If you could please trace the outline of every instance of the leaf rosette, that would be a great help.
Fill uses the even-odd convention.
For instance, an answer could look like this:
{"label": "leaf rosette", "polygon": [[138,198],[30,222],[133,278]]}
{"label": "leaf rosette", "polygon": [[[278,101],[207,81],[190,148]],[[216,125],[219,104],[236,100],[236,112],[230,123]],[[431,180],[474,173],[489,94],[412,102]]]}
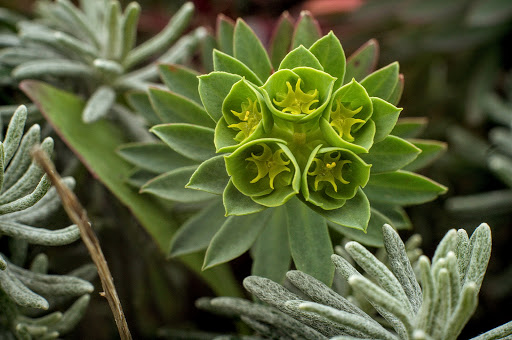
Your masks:
{"label": "leaf rosette", "polygon": [[[175,256],[206,249],[204,269],[232,260],[249,249],[254,260],[253,273],[281,281],[292,260],[295,266],[326,283],[331,283],[334,268],[318,264],[328,262],[332,248],[330,233],[339,233],[371,246],[383,246],[382,224],[387,223],[398,229],[411,226],[403,206],[423,203],[446,191],[445,187],[413,172],[437,157],[445,148],[440,143],[410,139],[412,130],[419,130],[420,124],[397,121],[401,110],[397,106],[404,86],[397,62],[374,71],[378,53],[376,42],[371,40],[347,59],[338,38],[331,32],[322,37],[315,20],[305,11],[295,26],[285,14],[281,19],[272,40],[270,57],[257,36],[243,20],[232,21],[221,16],[215,47],[212,51],[211,72],[202,76],[187,70],[187,88],[197,87],[197,92],[187,94],[187,98],[203,106],[196,109],[198,119],[191,121],[186,114],[193,105],[172,107],[172,116],[162,100],[152,100],[153,108],[167,118],[152,129],[175,153],[194,162],[193,166],[176,168],[145,184],[142,189],[166,199],[187,203],[204,204],[204,208],[181,228],[173,238],[170,254]],[[182,93],[183,72],[173,72],[174,66],[161,66],[162,76],[171,91],[160,94],[170,98]],[[143,161],[135,163],[145,171],[150,167]],[[213,206],[226,211],[212,215]],[[314,260],[303,254],[312,252],[317,255]],[[139,175],[151,177],[150,173],[134,172]],[[214,198],[218,194],[218,202],[205,202]]]}

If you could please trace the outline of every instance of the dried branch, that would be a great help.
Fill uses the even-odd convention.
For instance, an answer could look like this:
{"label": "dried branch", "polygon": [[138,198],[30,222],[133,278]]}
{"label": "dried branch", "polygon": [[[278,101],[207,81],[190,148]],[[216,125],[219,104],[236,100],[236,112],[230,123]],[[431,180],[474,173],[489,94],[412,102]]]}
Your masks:
{"label": "dried branch", "polygon": [[63,183],[62,179],[56,171],[53,164],[47,155],[40,146],[35,146],[32,150],[32,156],[47,174],[62,200],[62,204],[71,220],[79,227],[81,236],[97,268],[104,292],[101,295],[106,297],[112,311],[121,339],[125,340],[132,339],[113,280],[112,276],[97,238],[89,222],[86,211],[81,205],[74,193]]}

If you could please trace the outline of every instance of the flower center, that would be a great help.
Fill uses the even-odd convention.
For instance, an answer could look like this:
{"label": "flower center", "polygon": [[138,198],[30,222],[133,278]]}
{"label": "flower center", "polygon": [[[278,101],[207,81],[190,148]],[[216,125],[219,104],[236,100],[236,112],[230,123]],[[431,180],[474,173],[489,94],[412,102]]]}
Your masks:
{"label": "flower center", "polygon": [[288,92],[285,94],[281,93],[277,93],[277,98],[281,101],[279,101],[274,98],[273,101],[276,105],[283,108],[281,112],[288,112],[292,114],[302,114],[300,113],[308,114],[312,113],[315,109],[311,109],[311,105],[319,102],[318,97],[318,91],[317,89],[309,91],[306,93],[303,92],[300,87],[301,79],[299,78],[295,86],[295,90],[292,89],[290,82],[286,82]]}
{"label": "flower center", "polygon": [[352,117],[362,110],[362,106],[354,110],[351,110],[347,108],[342,104],[340,99],[336,100],[337,107],[335,111],[331,111],[331,121],[330,125],[334,127],[342,138],[350,142],[354,142],[354,138],[351,134],[351,130],[354,124],[360,123],[364,123],[364,120],[354,118]]}
{"label": "flower center", "polygon": [[262,115],[260,111],[258,111],[257,101],[253,101],[249,98],[246,99],[249,101],[241,103],[241,112],[237,112],[231,109],[231,113],[241,120],[239,123],[233,124],[228,125],[229,128],[240,130],[234,139],[239,142],[240,142],[247,138],[254,132],[262,118]]}
{"label": "flower center", "polygon": [[260,143],[259,146],[263,147],[263,151],[260,155],[256,155],[253,153],[251,153],[251,157],[246,158],[247,161],[252,162],[256,165],[258,173],[257,176],[249,183],[256,183],[261,179],[268,175],[270,182],[270,188],[274,190],[274,183],[275,177],[279,174],[284,171],[288,172],[292,171],[286,166],[290,163],[290,160],[287,161],[283,160],[281,156],[284,151],[280,149],[273,153],[271,149],[265,143]]}
{"label": "flower center", "polygon": [[314,167],[313,171],[308,171],[308,175],[315,176],[314,185],[315,192],[318,191],[318,187],[320,182],[326,182],[330,183],[335,191],[337,192],[338,187],[336,181],[336,180],[344,184],[349,184],[350,182],[344,179],[342,175],[342,171],[345,164],[353,163],[349,160],[339,160],[341,156],[338,152],[336,157],[332,157],[331,154],[325,154],[323,159],[315,158],[313,159]]}

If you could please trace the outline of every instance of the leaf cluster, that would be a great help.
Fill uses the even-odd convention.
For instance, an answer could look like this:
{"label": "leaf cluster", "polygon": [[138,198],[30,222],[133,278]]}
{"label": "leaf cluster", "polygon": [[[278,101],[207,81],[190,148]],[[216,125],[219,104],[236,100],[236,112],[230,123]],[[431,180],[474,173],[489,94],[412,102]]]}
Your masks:
{"label": "leaf cluster", "polygon": [[[90,280],[95,276],[95,267],[86,266],[65,276],[53,275],[48,274],[48,258],[43,254],[37,255],[32,261],[29,269],[24,269],[23,265],[26,261],[29,244],[48,246],[56,246],[68,244],[78,239],[80,235],[78,228],[74,225],[65,228],[54,230],[33,226],[41,223],[61,205],[55,188],[50,188],[50,181],[39,166],[31,160],[30,151],[34,145],[40,143],[40,128],[36,124],[23,133],[28,111],[24,106],[20,106],[13,115],[8,127],[5,138],[0,144],[0,237],[9,237],[10,259],[4,252],[0,253],[0,335],[9,339],[14,337],[26,339],[39,338],[52,339],[71,330],[85,312],[93,286],[81,277]],[[55,312],[42,317],[35,318],[24,315],[35,309],[46,310],[65,300],[77,296],[81,296],[65,313]],[[53,141],[49,136],[41,144],[42,149],[51,155],[53,148]],[[75,185],[73,178],[65,178],[65,183],[71,187]]]}
{"label": "leaf cluster", "polygon": [[[363,275],[343,257],[333,254],[332,259],[341,276],[346,279],[355,291],[363,295],[378,313],[378,317],[372,317],[360,308],[353,300],[344,297],[314,278],[300,271],[291,271],[286,274],[290,284],[288,289],[266,278],[252,276],[244,279],[244,287],[265,304],[230,297],[204,298],[197,301],[197,307],[231,317],[239,317],[256,332],[257,338],[313,339],[456,339],[476,308],[478,294],[489,260],[491,249],[491,235],[489,225],[481,224],[469,238],[464,229],[449,231],[438,246],[431,263],[424,255],[417,260],[418,279],[407,255],[406,248],[395,230],[384,224],[385,249],[388,257],[388,267],[358,242],[348,242],[344,249],[370,277]],[[512,323],[508,323],[473,339],[505,339],[512,334]]]}
{"label": "leaf cluster", "polygon": [[[197,73],[182,66],[160,66],[162,80],[170,90],[151,88],[148,97],[130,96],[130,102],[141,111],[150,112],[163,122],[150,129],[171,149],[162,144],[133,144],[122,148],[119,154],[139,168],[128,181],[161,198],[188,204],[200,204],[203,208],[180,229],[173,239],[171,255],[182,255],[208,248],[204,264],[204,269],[231,260],[250,248],[255,262],[253,269],[269,267],[261,264],[276,258],[280,259],[280,272],[260,274],[282,279],[292,257],[296,266],[328,282],[332,279],[333,268],[321,268],[303,255],[308,248],[319,254],[318,261],[325,261],[330,255],[327,223],[337,233],[345,234],[366,244],[382,246],[382,234],[379,226],[387,222],[398,229],[411,226],[402,206],[430,201],[446,190],[443,186],[412,172],[427,164],[444,150],[444,143],[409,138],[422,123],[417,121],[397,120],[400,110],[394,106],[400,99],[403,82],[396,62],[374,72],[378,47],[372,40],[346,60],[342,46],[332,32],[322,38],[314,19],[305,11],[295,25],[284,15],[276,29],[269,56],[260,41],[241,18],[235,23],[221,17],[218,22],[217,50],[213,51],[213,72],[196,78]],[[312,112],[294,114],[275,105],[274,97],[286,92],[287,81],[296,98],[317,91],[318,98],[300,109]],[[343,158],[336,179],[315,180],[313,167],[331,155]],[[330,113],[342,107],[354,111],[352,130],[345,135],[334,129]],[[267,158],[249,169],[247,160],[262,153],[265,145],[271,150]],[[247,126],[243,119],[251,109],[258,122],[247,129],[248,135],[240,135]],[[263,163],[271,161],[283,164],[267,172]],[[289,251],[278,249],[277,244],[288,245]],[[144,182],[160,171],[160,176]],[[231,129],[234,125],[241,127],[239,131]],[[351,184],[343,186],[343,179]]]}
{"label": "leaf cluster", "polygon": [[17,82],[26,79],[41,79],[84,95],[88,98],[82,118],[85,122],[90,123],[100,119],[110,112],[122,117],[125,107],[117,103],[120,96],[130,90],[145,90],[149,84],[158,78],[157,63],[179,63],[190,57],[204,36],[204,28],[199,28],[182,36],[194,12],[193,3],[185,3],[161,32],[142,44],[136,47],[137,26],[141,8],[137,2],[130,2],[123,12],[119,1],[95,0],[80,1],[78,8],[69,0],[41,1],[36,2],[36,11],[38,15],[36,20],[17,20],[16,24],[18,31],[17,35],[7,35],[0,44],[3,48],[0,52],[0,65],[11,70],[12,81]]}

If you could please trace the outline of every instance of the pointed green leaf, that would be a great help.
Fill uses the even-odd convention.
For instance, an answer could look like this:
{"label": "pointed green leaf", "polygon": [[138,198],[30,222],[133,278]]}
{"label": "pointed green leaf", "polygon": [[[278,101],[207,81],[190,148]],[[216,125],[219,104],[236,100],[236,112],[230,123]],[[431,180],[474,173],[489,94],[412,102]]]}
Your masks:
{"label": "pointed green leaf", "polygon": [[415,160],[403,168],[403,170],[414,171],[423,168],[441,156],[445,152],[447,148],[447,144],[443,142],[433,140],[413,139],[409,139],[409,141],[422,151]]}
{"label": "pointed green leaf", "polygon": [[230,180],[224,191],[223,196],[223,200],[226,213],[226,216],[235,215],[237,216],[242,215],[252,214],[266,209],[266,207],[259,204],[255,202],[249,197],[241,193],[234,185],[231,180]]}
{"label": "pointed green leaf", "polygon": [[172,92],[155,88],[149,88],[149,96],[153,107],[160,118],[165,123],[188,123],[213,128],[216,124],[207,113],[203,107],[188,99],[187,98]]}
{"label": "pointed green leaf", "polygon": [[378,143],[374,144],[368,154],[362,154],[361,157],[365,162],[372,165],[371,170],[372,174],[376,173],[394,171],[402,168],[416,159],[421,152],[421,150],[409,142],[396,136],[389,135],[383,140]]}
{"label": "pointed green leaf", "polygon": [[105,117],[108,113],[114,103],[116,96],[114,89],[108,86],[100,86],[91,96],[87,102],[83,112],[82,118],[85,123],[91,123]]}
{"label": "pointed green leaf", "polygon": [[7,166],[19,148],[20,142],[24,134],[23,133],[27,116],[27,109],[25,105],[20,105],[15,111],[10,120],[5,137],[3,141],[2,153],[0,155],[1,158],[2,156],[3,168]]}
{"label": "pointed green leaf", "polygon": [[232,86],[242,78],[241,76],[223,72],[212,72],[211,74],[205,75],[199,77],[199,86],[198,88],[202,103],[210,116],[217,122],[222,116],[222,103],[230,91]]}
{"label": "pointed green leaf", "polygon": [[156,113],[152,107],[149,98],[147,91],[141,92],[133,92],[128,92],[125,97],[129,105],[138,113],[146,119],[148,126],[150,126],[162,123],[161,119]]}
{"label": "pointed green leaf", "polygon": [[231,260],[241,255],[250,248],[263,229],[269,216],[269,212],[260,212],[260,213],[241,216],[232,216],[228,217],[220,229],[213,238],[206,252],[205,258],[203,266],[203,270]]}
{"label": "pointed green leaf", "polygon": [[173,92],[179,95],[181,95],[193,101],[197,104],[201,105],[201,100],[198,91],[199,80],[197,78],[200,74],[196,71],[181,65],[172,64],[168,65],[162,63],[159,68],[161,78],[165,85]]}
{"label": "pointed green leaf", "polygon": [[194,5],[190,2],[186,2],[170,20],[166,26],[161,32],[129,52],[124,63],[126,68],[128,68],[135,65],[154,54],[162,51],[169,47],[181,34],[188,24],[193,15],[194,9]]}
{"label": "pointed green leaf", "polygon": [[[87,168],[101,181],[105,184],[122,203],[126,205],[145,228],[163,253],[167,253],[170,239],[173,233],[177,230],[177,226],[169,216],[167,210],[160,208],[148,195],[140,195],[124,181],[131,174],[132,166],[117,155],[115,150],[125,142],[119,127],[105,120],[88,125],[84,124],[81,120],[81,113],[85,103],[77,97],[41,82],[31,81],[26,81],[21,84],[22,90],[37,104],[41,112],[71,149],[76,153]],[[234,279],[230,270],[225,267],[219,267],[206,273],[201,271],[202,255],[196,254],[181,258],[183,262],[201,276],[214,290],[218,295],[242,295],[241,289]],[[94,138],[91,138],[91,131],[94,131]]]}
{"label": "pointed green leaf", "polygon": [[212,129],[195,125],[185,124],[163,124],[152,127],[150,131],[154,133],[174,150],[184,156],[197,161],[203,161],[215,156],[215,149],[213,141],[214,130]]}
{"label": "pointed green leaf", "polygon": [[235,25],[234,21],[222,14],[219,14],[217,18],[217,40],[221,51],[229,55],[233,55],[233,45]]}
{"label": "pointed green leaf", "polygon": [[126,184],[127,183],[135,189],[138,190],[145,184],[149,181],[155,177],[155,173],[140,169],[134,169],[126,180]]}
{"label": "pointed green leaf", "polygon": [[341,234],[345,236],[351,240],[356,241],[367,246],[376,247],[384,247],[383,238],[382,227],[384,223],[389,223],[389,220],[373,208],[371,210],[371,216],[368,223],[368,226],[365,232],[362,230],[352,228],[348,228],[332,222],[328,222],[329,227]]}
{"label": "pointed green leaf", "polygon": [[194,190],[186,188],[186,185],[189,181],[191,176],[196,169],[196,166],[190,166],[173,170],[156,177],[142,186],[140,192],[143,193],[150,193],[164,199],[187,203],[190,202],[198,202],[210,199],[216,196],[203,191]]}
{"label": "pointed green leaf", "polygon": [[398,62],[394,62],[378,70],[369,75],[362,80],[361,83],[366,89],[370,97],[377,97],[387,101],[390,97],[398,83],[399,67]]}
{"label": "pointed green leaf", "polygon": [[309,49],[317,58],[322,66],[324,71],[337,78],[333,90],[334,92],[342,85],[345,74],[346,61],[344,52],[341,43],[331,30],[327,35],[314,43]]}
{"label": "pointed green leaf", "polygon": [[289,13],[285,11],[281,15],[279,20],[273,32],[270,42],[270,56],[272,64],[274,69],[277,70],[282,60],[288,52],[290,48],[294,29],[293,20]]}
{"label": "pointed green leaf", "polygon": [[437,196],[446,192],[447,188],[439,184],[432,180],[418,174],[399,170],[399,171],[377,174],[372,175],[367,185],[364,190],[370,200],[389,204],[404,205],[421,204],[435,199]]}
{"label": "pointed green leaf", "polygon": [[271,63],[267,53],[261,42],[251,28],[243,20],[239,18],[236,23],[234,33],[234,40],[233,45],[234,53],[234,57],[239,60],[255,73],[262,82],[263,83],[270,76],[272,69]]}
{"label": "pointed green leaf", "polygon": [[[203,67],[206,72],[211,72],[214,70],[213,57],[213,52],[217,47],[217,42],[214,36],[208,31],[206,31],[206,34],[202,41],[201,50],[201,59]],[[190,59],[191,55],[190,56],[186,59]]]}
{"label": "pointed green leaf", "polygon": [[393,90],[393,91],[387,101],[392,104],[396,106],[399,102],[401,98],[403,92],[404,86],[404,78],[403,74],[399,74],[398,82]]}
{"label": "pointed green leaf", "polygon": [[217,233],[226,220],[221,199],[215,199],[208,205],[202,209],[196,214],[187,220],[174,235],[171,241],[169,257],[175,257],[195,252],[206,249],[214,235]]}
{"label": "pointed green leaf", "polygon": [[89,66],[76,61],[72,61],[64,59],[60,60],[53,59],[51,60],[39,60],[26,62],[16,67],[12,72],[12,77],[18,80],[33,78],[44,78],[49,76],[62,77],[75,77],[83,79],[89,79],[95,76],[96,72]]}
{"label": "pointed green leaf", "polygon": [[121,25],[122,29],[122,37],[121,39],[122,45],[120,58],[122,61],[133,48],[135,46],[137,33],[137,26],[141,10],[140,5],[136,2],[131,2],[125,9],[124,16],[123,16]]}
{"label": "pointed green leaf", "polygon": [[379,47],[377,42],[375,39],[371,39],[363,45],[357,50],[347,59],[346,70],[344,81],[344,83],[348,83],[350,81],[354,78],[359,82],[372,72],[376,67],[379,54]]}
{"label": "pointed green leaf", "polygon": [[412,229],[412,223],[409,218],[404,208],[397,206],[389,205],[384,203],[372,202],[372,211],[376,211],[380,213],[387,218],[390,222],[386,222],[398,230],[407,229]]}
{"label": "pointed green leaf", "polygon": [[223,155],[219,155],[211,158],[202,163],[193,174],[188,182],[187,187],[192,189],[201,190],[218,195],[222,195],[230,179],[226,171],[226,169]]}
{"label": "pointed green leaf", "polygon": [[409,117],[405,118],[399,118],[391,133],[392,134],[402,138],[412,138],[416,137],[422,133],[426,126],[428,122],[427,118],[423,117]]}
{"label": "pointed green leaf", "polygon": [[118,59],[122,51],[121,42],[122,42],[120,21],[121,17],[121,7],[119,2],[112,1],[107,5],[105,26],[106,36],[106,57],[110,59]]}
{"label": "pointed green leaf", "polygon": [[375,143],[376,142],[382,141],[385,137],[389,135],[395,126],[397,122],[399,115],[402,110],[379,98],[372,97],[373,110],[372,119],[376,126],[376,131],[374,139]]}
{"label": "pointed green leaf", "polygon": [[365,194],[361,188],[359,188],[357,194],[351,199],[346,201],[346,203],[340,208],[332,210],[325,210],[312,206],[310,206],[314,211],[333,223],[340,225],[344,227],[356,229],[364,231],[367,228],[370,217],[370,204]]}
{"label": "pointed green leaf", "polygon": [[217,72],[225,72],[241,76],[246,78],[246,79],[259,86],[263,85],[262,81],[249,67],[237,59],[217,50],[214,50],[213,54],[214,70]]}
{"label": "pointed green leaf", "polygon": [[316,19],[312,15],[309,11],[304,10],[300,14],[300,18],[295,27],[293,38],[292,49],[294,49],[302,45],[306,48],[308,48],[316,42],[321,36],[321,32],[320,27]]}
{"label": "pointed green leaf", "polygon": [[330,260],[333,250],[325,219],[310,209],[296,198],[292,198],[286,205],[288,232],[291,254],[297,269],[307,273],[330,286],[334,275],[334,266]]}
{"label": "pointed green leaf", "polygon": [[322,71],[324,70],[318,59],[315,57],[316,56],[303,46],[301,45],[287,54],[282,61],[279,66],[279,70],[284,69],[292,69],[298,67],[310,67]]}
{"label": "pointed green leaf", "polygon": [[253,261],[251,275],[256,275],[262,277],[268,278],[278,283],[282,283],[290,266],[291,258],[290,249],[288,241],[287,222],[287,217],[286,208],[283,206],[272,209],[271,214],[262,232],[254,244],[251,249],[251,254]]}
{"label": "pointed green leaf", "polygon": [[198,163],[177,153],[163,143],[145,142],[147,143],[135,143],[125,144],[118,148],[117,152],[121,157],[139,168],[158,174],[170,171],[177,168],[195,165]]}

